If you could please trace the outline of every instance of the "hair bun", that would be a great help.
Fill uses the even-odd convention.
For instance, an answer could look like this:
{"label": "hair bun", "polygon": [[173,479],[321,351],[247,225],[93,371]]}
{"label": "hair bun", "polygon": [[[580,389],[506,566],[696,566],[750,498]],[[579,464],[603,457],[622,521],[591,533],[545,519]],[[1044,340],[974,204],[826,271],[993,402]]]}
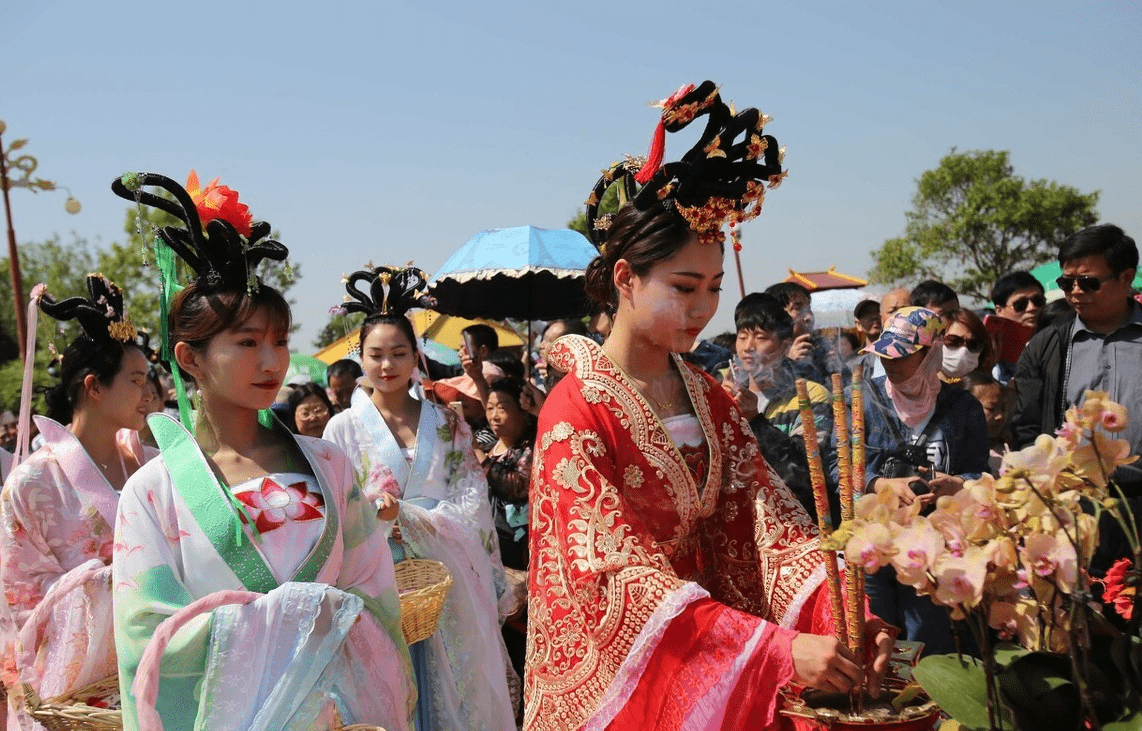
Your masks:
{"label": "hair bun", "polygon": [[87,336],[97,343],[119,343],[134,342],[137,332],[124,308],[123,294],[120,288],[101,274],[91,272],[86,278],[89,298],[78,296],[58,301],[40,287],[36,288],[40,310],[57,320],[77,320]]}
{"label": "hair bun", "polygon": [[[414,267],[399,268],[390,266],[380,266],[371,269],[359,270],[346,277],[345,285],[349,298],[342,306],[346,312],[362,312],[369,316],[374,314],[397,315],[402,316],[415,307],[430,308],[436,303],[427,293],[427,276],[421,269]],[[360,283],[367,283],[368,293],[359,288]]]}
{"label": "hair bun", "polygon": [[[212,182],[205,191],[198,191],[197,176],[192,172],[188,182],[200,199],[216,192],[227,200],[219,209],[199,202],[185,188],[166,176],[154,173],[125,173],[111,182],[113,192],[122,198],[159,209],[179,219],[185,227],[169,226],[158,230],[159,237],[196,272],[196,284],[202,289],[218,291],[247,291],[258,287],[260,282],[254,273],[262,260],[285,261],[289,250],[278,241],[266,238],[272,229],[266,221],[251,222],[245,206],[238,203],[236,192]],[[145,191],[144,186],[156,186],[173,195],[174,201]],[[203,222],[200,210],[209,215],[220,215]]]}
{"label": "hair bun", "polygon": [[[759,215],[766,188],[778,186],[785,175],[781,166],[782,154],[774,137],[762,134],[769,117],[752,108],[737,113],[721,99],[718,87],[710,80],[696,86],[686,86],[659,104],[663,109],[646,161],[629,158],[608,168],[594,186],[586,204],[587,229],[592,241],[600,248],[606,240],[609,221],[598,213],[598,206],[610,185],[621,183],[625,194],[637,208],[644,209],[660,204],[673,208],[705,243],[721,243],[725,241],[724,224],[738,225]],[[703,115],[708,117],[705,129],[696,144],[677,161],[663,164],[666,134],[681,130]]]}

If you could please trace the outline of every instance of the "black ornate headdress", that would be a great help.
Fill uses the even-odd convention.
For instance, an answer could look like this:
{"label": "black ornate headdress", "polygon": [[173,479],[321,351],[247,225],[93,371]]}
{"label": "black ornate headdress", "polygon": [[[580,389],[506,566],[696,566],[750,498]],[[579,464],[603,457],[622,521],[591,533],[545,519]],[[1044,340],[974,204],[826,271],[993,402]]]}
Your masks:
{"label": "black ornate headdress", "polygon": [[127,343],[135,341],[137,332],[124,308],[122,289],[101,274],[91,272],[86,278],[89,298],[78,296],[56,301],[49,293],[37,287],[33,294],[39,300],[39,308],[45,313],[57,320],[77,320],[86,335],[97,344]]}
{"label": "black ornate headdress", "polygon": [[[263,221],[253,222],[246,206],[239,203],[237,193],[213,180],[204,190],[199,190],[197,176],[192,171],[188,184],[190,192],[170,178],[154,173],[125,173],[112,182],[112,190],[122,198],[157,208],[174,216],[184,223],[185,227],[170,226],[159,229],[157,233],[167,245],[195,271],[198,288],[210,291],[255,291],[260,284],[254,271],[263,259],[282,261],[288,256],[288,249],[278,241],[265,238],[271,231],[270,224]],[[156,186],[167,191],[174,197],[173,201],[145,191],[144,186]]]}
{"label": "black ornate headdress", "polygon": [[151,336],[148,330],[144,328],[137,328],[137,333],[135,338],[135,342],[149,362],[153,364],[159,364],[166,368],[166,364],[161,362],[159,352],[153,349],[150,344]]}
{"label": "black ornate headdress", "polygon": [[[599,204],[609,186],[621,182],[625,197],[642,211],[653,205],[663,205],[676,211],[705,243],[720,243],[726,239],[722,227],[728,223],[733,227],[760,214],[766,187],[776,187],[785,175],[781,167],[782,154],[774,137],[762,133],[769,117],[752,108],[737,113],[721,99],[718,88],[711,80],[695,87],[689,84],[661,103],[662,115],[647,159],[629,158],[605,170],[586,202],[587,229],[592,242],[602,249],[611,217],[598,215]],[[706,127],[697,143],[678,161],[662,164],[666,132],[678,132],[702,115],[708,116]]]}
{"label": "black ornate headdress", "polygon": [[[430,308],[436,303],[427,293],[427,276],[421,269],[414,267],[399,268],[390,266],[380,266],[354,272],[345,279],[345,286],[348,294],[341,308],[346,312],[362,312],[369,316],[376,314],[402,316],[414,307]],[[367,283],[368,293],[358,287],[358,283]]]}

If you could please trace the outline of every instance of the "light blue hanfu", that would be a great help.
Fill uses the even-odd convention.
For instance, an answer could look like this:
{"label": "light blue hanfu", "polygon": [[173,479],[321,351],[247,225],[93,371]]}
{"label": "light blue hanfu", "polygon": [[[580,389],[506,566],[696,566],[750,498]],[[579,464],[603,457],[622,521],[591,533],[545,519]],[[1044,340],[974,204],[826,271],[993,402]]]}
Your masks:
{"label": "light blue hanfu", "polygon": [[[500,630],[500,599],[504,594],[504,575],[491,513],[486,480],[471,448],[471,432],[453,411],[423,401],[410,460],[369,397],[361,390],[354,393],[350,409],[332,418],[323,436],[344,449],[353,461],[360,490],[378,506],[386,491],[399,499],[400,510],[396,522],[402,539],[391,543],[394,557],[438,560],[447,567],[453,582],[440,617],[437,633],[412,648],[418,683],[418,730],[431,731],[479,729],[510,731],[516,728],[508,678],[518,682],[508,662]],[[393,524],[379,521],[391,537]]]}

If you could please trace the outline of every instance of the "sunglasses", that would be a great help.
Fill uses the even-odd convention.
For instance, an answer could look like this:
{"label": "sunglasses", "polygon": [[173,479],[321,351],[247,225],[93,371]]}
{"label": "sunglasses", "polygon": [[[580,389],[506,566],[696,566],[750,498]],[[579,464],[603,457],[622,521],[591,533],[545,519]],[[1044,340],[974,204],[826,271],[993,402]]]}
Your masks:
{"label": "sunglasses", "polygon": [[983,342],[976,338],[966,339],[956,335],[946,335],[943,340],[944,345],[950,349],[958,349],[966,346],[968,350],[974,353],[978,353],[982,350]]}
{"label": "sunglasses", "polygon": [[1091,276],[1081,276],[1077,277],[1067,276],[1061,276],[1056,279],[1056,283],[1064,293],[1070,293],[1075,283],[1077,283],[1082,292],[1089,293],[1095,292],[1099,290],[1103,283],[1111,280],[1117,277],[1117,274],[1111,274],[1102,278]]}
{"label": "sunglasses", "polygon": [[1046,302],[1045,296],[1041,294],[1037,294],[1027,297],[1021,297],[1008,303],[1008,304],[1016,313],[1021,314],[1027,310],[1028,306],[1033,304],[1037,308],[1041,308],[1045,306]]}

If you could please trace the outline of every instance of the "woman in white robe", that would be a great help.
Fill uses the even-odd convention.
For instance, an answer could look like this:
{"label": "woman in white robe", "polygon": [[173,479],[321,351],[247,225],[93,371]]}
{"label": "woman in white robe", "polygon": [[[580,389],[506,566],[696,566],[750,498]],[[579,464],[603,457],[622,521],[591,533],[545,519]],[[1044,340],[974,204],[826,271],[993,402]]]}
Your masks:
{"label": "woman in white robe", "polygon": [[[412,397],[408,389],[417,359],[415,335],[404,313],[416,300],[425,279],[417,269],[379,269],[350,276],[349,291],[357,300],[344,306],[370,313],[362,326],[362,365],[373,388],[371,396],[357,389],[348,410],[332,417],[323,437],[342,447],[354,462],[358,486],[376,506],[395,558],[420,558],[441,561],[453,579],[436,631],[429,639],[412,647],[419,689],[417,724],[419,731],[481,729],[509,731],[515,727],[508,681],[510,671],[500,631],[499,597],[504,593],[503,573],[484,475],[472,451],[470,430],[455,412]],[[355,288],[358,281],[369,282],[371,297]]]}
{"label": "woman in white robe", "polygon": [[[158,452],[141,445],[138,435],[152,395],[146,381],[149,365],[122,310],[122,291],[98,275],[89,275],[90,300],[77,297],[58,302],[37,287],[41,309],[60,320],[79,318],[84,330],[65,350],[60,368],[61,382],[47,394],[50,417],[34,416],[45,444],[8,475],[0,499],[0,573],[6,607],[2,641],[5,687],[25,681],[42,697],[49,698],[86,687],[117,672],[112,638],[111,561],[115,513],[119,492],[127,478]],[[40,728],[12,702],[7,713],[12,728]]]}
{"label": "woman in white robe", "polygon": [[[188,191],[164,176],[141,172],[118,179],[112,189],[125,198],[164,209],[182,219],[186,228],[163,228],[158,236],[198,274],[196,281],[172,299],[168,321],[172,360],[197,386],[200,407],[193,437],[178,421],[156,413],[148,422],[163,453],[125,485],[117,517],[113,567],[115,630],[125,730],[152,729],[160,719],[167,731],[268,731],[332,729],[336,721],[381,725],[389,731],[408,731],[415,697],[408,651],[400,629],[399,606],[391,555],[372,509],[355,484],[351,465],[341,450],[322,440],[292,435],[268,413],[289,366],[290,307],[280,293],[251,276],[262,258],[285,259],[285,246],[265,239],[270,224],[252,221],[233,191],[212,184],[204,194],[192,173]],[[186,619],[183,609],[240,589],[257,597],[250,604],[213,607],[181,624],[162,623]],[[158,637],[169,638],[156,669],[141,665],[145,647]],[[175,281],[169,250],[160,245],[155,253],[167,288]],[[141,190],[144,185],[160,185],[175,197],[174,203]]]}

